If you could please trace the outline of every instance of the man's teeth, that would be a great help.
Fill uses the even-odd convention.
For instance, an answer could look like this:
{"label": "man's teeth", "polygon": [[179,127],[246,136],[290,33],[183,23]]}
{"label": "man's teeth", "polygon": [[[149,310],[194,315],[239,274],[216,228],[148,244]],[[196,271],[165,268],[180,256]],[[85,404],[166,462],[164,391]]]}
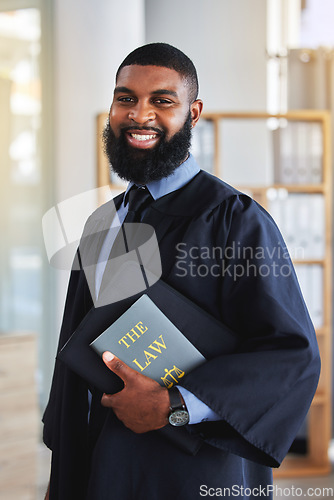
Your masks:
{"label": "man's teeth", "polygon": [[131,133],[131,136],[135,139],[140,141],[144,141],[156,138],[156,134],[150,135],[142,135]]}

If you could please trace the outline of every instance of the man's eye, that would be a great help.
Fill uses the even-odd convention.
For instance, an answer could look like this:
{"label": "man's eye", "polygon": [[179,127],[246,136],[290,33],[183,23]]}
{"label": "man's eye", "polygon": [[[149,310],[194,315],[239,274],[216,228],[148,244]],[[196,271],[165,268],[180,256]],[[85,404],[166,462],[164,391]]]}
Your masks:
{"label": "man's eye", "polygon": [[167,99],[159,98],[160,99],[155,99],[154,103],[155,102],[157,104],[171,104],[171,101]]}
{"label": "man's eye", "polygon": [[129,102],[133,102],[133,98],[131,97],[121,97],[117,100],[120,102],[128,103]]}

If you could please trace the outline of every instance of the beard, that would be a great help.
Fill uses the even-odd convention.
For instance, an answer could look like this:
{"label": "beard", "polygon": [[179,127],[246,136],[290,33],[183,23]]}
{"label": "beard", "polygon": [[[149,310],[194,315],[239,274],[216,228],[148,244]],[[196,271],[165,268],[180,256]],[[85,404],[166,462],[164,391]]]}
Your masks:
{"label": "beard", "polygon": [[[172,174],[175,170],[186,158],[189,152],[191,141],[191,128],[192,120],[190,111],[183,126],[170,140],[166,140],[166,131],[149,127],[126,127],[122,128],[118,139],[112,130],[108,121],[102,136],[103,141],[104,151],[110,163],[112,170],[122,179],[133,182],[137,184],[146,184],[149,182],[159,180]],[[158,143],[155,147],[145,150],[135,148],[129,145],[126,138],[126,132],[132,129],[135,130],[152,130],[156,131],[161,135]]]}

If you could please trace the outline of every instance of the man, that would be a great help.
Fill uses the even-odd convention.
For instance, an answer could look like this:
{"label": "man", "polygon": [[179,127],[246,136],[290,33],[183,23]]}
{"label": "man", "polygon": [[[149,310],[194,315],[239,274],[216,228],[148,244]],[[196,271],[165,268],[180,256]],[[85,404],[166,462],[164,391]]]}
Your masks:
{"label": "man", "polygon": [[[142,500],[193,499],[208,496],[234,495],[240,497],[271,496],[271,467],[277,467],[285,456],[309,408],[319,377],[319,357],[314,332],[284,243],[271,217],[255,202],[218,179],[200,170],[189,151],[191,131],[200,117],[203,103],[197,98],[198,88],[196,70],[187,56],[173,46],[158,43],[143,46],[128,55],[119,68],[107,127],[104,134],[105,148],[114,172],[131,182],[126,194],[114,200],[121,224],[128,211],[130,187],[146,185],[151,197],[139,219],[155,229],[159,245],[163,280],[233,330],[239,339],[239,347],[231,354],[221,353],[206,331],[202,331],[209,354],[206,362],[185,376],[178,390],[180,404],[190,416],[185,431],[200,440],[201,446],[195,455],[187,453],[156,431],[169,425],[172,394],[156,382],[133,370],[108,352],[102,357],[107,367],[124,381],[124,388],[115,394],[101,394],[57,360],[49,403],[44,416],[44,441],[52,451],[51,479],[47,497],[51,499]],[[72,270],[59,345],[63,346],[92,306],[104,285],[105,262],[116,239],[109,232],[96,248],[96,269],[94,275],[94,290],[90,294],[84,269]],[[113,226],[116,214],[111,214],[110,201],[90,217],[87,226]],[[88,388],[93,392],[93,400],[88,404]]]}

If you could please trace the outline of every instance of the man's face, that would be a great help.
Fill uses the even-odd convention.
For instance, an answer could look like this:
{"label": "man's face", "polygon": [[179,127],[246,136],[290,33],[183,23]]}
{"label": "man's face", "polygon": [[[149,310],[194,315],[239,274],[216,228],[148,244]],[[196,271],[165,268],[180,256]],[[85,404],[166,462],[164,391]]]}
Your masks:
{"label": "man's face", "polygon": [[189,102],[187,82],[177,71],[163,67],[131,65],[123,68],[120,72],[117,81],[109,117],[109,123],[104,134],[105,150],[115,172],[123,178],[139,183],[145,183],[170,175],[186,158],[190,147],[191,129],[199,118],[202,107],[201,101]]}

